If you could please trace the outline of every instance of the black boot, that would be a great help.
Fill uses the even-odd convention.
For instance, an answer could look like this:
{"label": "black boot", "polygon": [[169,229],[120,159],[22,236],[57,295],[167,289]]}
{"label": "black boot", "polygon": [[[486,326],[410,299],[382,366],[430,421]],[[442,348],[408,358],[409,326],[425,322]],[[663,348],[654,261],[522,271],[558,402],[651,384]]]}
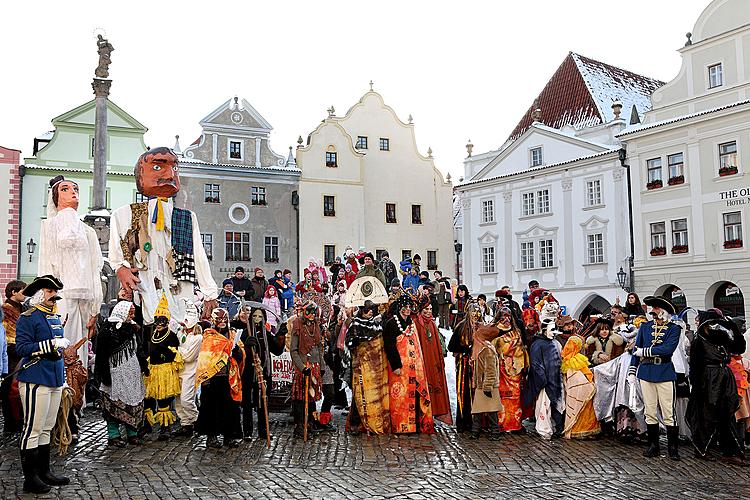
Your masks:
{"label": "black boot", "polygon": [[37,465],[39,478],[46,483],[52,486],[62,486],[67,485],[71,482],[68,477],[55,475],[50,468],[50,444],[38,446],[38,458]]}
{"label": "black boot", "polygon": [[643,453],[643,457],[655,457],[659,456],[660,452],[659,437],[659,424],[647,424],[647,436],[649,445]]}
{"label": "black boot", "polygon": [[37,473],[38,467],[38,449],[25,450],[21,450],[21,459],[24,478],[23,491],[28,493],[39,494],[47,493],[52,489],[49,485],[40,479]]}
{"label": "black boot", "polygon": [[678,450],[679,436],[679,430],[678,426],[667,426],[668,454],[669,458],[675,461],[680,461]]}

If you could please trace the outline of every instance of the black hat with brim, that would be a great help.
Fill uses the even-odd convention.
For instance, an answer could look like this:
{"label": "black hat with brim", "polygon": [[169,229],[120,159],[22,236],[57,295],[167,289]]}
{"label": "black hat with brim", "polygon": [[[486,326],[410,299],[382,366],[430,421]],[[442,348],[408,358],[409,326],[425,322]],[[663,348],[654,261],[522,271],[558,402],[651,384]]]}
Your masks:
{"label": "black hat with brim", "polygon": [[649,306],[653,307],[657,307],[662,309],[673,315],[676,313],[676,308],[670,301],[663,297],[659,296],[648,296],[643,299],[643,303]]}
{"label": "black hat with brim", "polygon": [[40,289],[50,289],[58,291],[63,289],[63,283],[57,278],[51,275],[44,275],[34,279],[31,284],[27,285],[22,291],[23,295],[30,297],[34,296]]}
{"label": "black hat with brim", "polygon": [[697,333],[705,336],[706,334],[705,330],[713,325],[718,325],[732,332],[733,336],[739,336],[740,334],[739,326],[733,321],[729,319],[725,318],[721,318],[717,319],[709,319],[700,323],[697,329]]}
{"label": "black hat with brim", "polygon": [[602,316],[595,321],[595,324],[599,325],[603,324],[608,325],[611,330],[614,324],[613,320],[607,317]]}

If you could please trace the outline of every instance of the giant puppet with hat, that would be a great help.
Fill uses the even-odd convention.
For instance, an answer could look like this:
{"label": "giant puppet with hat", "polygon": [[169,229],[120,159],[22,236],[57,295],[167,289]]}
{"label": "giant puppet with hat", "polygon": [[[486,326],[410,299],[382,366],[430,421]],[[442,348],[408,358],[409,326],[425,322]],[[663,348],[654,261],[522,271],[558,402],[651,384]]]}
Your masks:
{"label": "giant puppet with hat", "polygon": [[109,260],[127,294],[135,294],[134,302],[141,303],[145,325],[153,324],[156,309],[163,294],[166,298],[172,318],[179,322],[184,320],[185,310],[183,298],[192,300],[196,286],[206,298],[215,298],[219,292],[210,271],[209,263],[202,243],[196,214],[189,210],[175,207],[173,199],[180,189],[177,156],[170,148],[158,147],[145,152],[139,157],[134,170],[136,186],[139,193],[149,199],[145,202],[129,204],[118,208],[112,214],[110,231]]}
{"label": "giant puppet with hat", "polygon": [[[49,191],[47,205],[47,216],[41,225],[38,276],[51,275],[65,283],[65,288],[59,292],[62,299],[58,303],[58,310],[64,325],[65,337],[74,345],[80,342],[94,324],[103,299],[101,272],[104,262],[100,245],[94,230],[83,222],[78,216],[79,196],[79,185],[59,175],[49,181]],[[88,348],[84,342],[78,353],[84,367],[88,366]]]}

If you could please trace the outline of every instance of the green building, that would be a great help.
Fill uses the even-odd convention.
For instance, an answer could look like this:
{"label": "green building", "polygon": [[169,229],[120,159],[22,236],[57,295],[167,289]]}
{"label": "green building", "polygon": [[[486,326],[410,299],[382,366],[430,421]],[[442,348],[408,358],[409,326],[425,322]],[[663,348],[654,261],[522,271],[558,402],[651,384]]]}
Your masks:
{"label": "green building", "polygon": [[[20,279],[29,282],[37,275],[38,262],[37,255],[28,251],[35,246],[27,244],[32,240],[38,244],[41,221],[46,216],[49,185],[48,180],[60,174],[78,183],[80,188],[79,215],[84,216],[93,204],[93,163],[95,120],[95,99],[52,119],[54,130],[34,139],[33,157],[25,158],[21,170],[22,179],[21,190],[21,221],[19,249],[20,257]],[[111,209],[136,201],[136,190],[133,172],[135,161],[147,148],[144,142],[146,127],[114,103],[108,100],[107,128],[108,132],[107,159],[107,208]]]}

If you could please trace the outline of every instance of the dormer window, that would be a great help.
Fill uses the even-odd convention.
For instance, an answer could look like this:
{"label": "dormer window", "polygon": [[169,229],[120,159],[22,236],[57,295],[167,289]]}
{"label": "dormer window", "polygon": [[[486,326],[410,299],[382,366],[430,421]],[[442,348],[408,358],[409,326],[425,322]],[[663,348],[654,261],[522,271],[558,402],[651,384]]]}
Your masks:
{"label": "dormer window", "polygon": [[542,152],[542,146],[539,147],[531,148],[529,153],[529,157],[530,167],[534,167],[541,166],[543,161]]}
{"label": "dormer window", "polygon": [[718,87],[723,85],[723,71],[722,64],[718,63],[708,67],[709,88],[713,88]]}
{"label": "dormer window", "polygon": [[243,160],[242,150],[243,142],[240,140],[228,140],[228,155],[229,159],[238,160]]}

